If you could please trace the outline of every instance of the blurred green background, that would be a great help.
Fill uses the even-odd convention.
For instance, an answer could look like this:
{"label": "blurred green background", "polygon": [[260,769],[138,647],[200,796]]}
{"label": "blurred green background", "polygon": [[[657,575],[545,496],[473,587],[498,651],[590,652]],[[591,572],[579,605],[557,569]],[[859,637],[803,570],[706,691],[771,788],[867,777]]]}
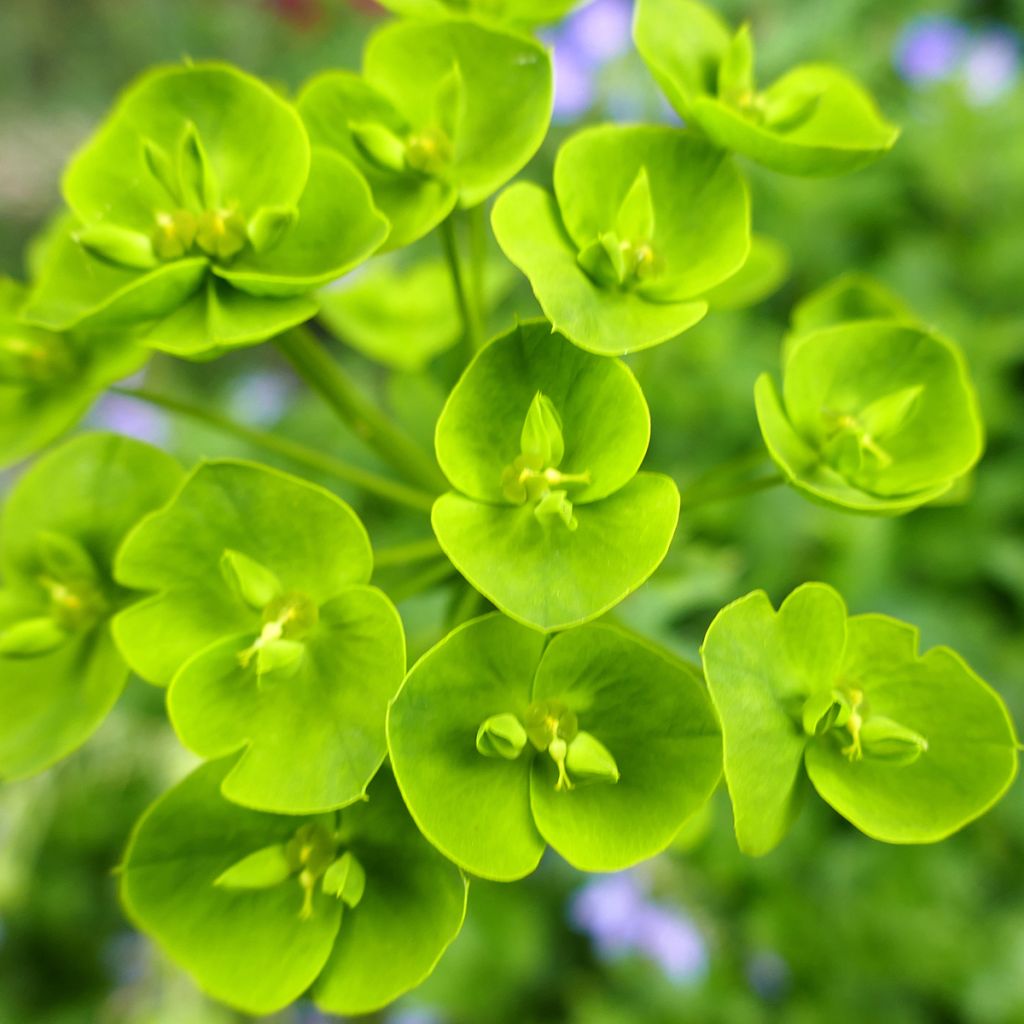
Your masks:
{"label": "blurred green background", "polygon": [[[757,586],[777,601],[802,580],[823,579],[841,590],[853,612],[883,611],[921,625],[924,645],[949,643],[1006,696],[1019,724],[1024,720],[1024,92],[1020,72],[1024,1],[925,4],[908,0],[730,0],[717,5],[728,17],[754,19],[766,79],[797,60],[835,60],[861,76],[905,134],[891,156],[852,177],[821,181],[790,180],[752,169],[755,229],[781,239],[792,255],[792,274],[780,293],[751,311],[717,314],[684,337],[632,360],[652,406],[655,435],[649,462],[687,485],[717,465],[760,451],[751,388],[759,371],[777,368],[779,343],[793,302],[844,269],[867,270],[904,295],[923,317],[960,341],[973,367],[988,427],[988,450],[966,503],[887,520],[843,516],[781,489],[684,512],[677,543],[653,581],[617,611],[619,619],[692,657],[716,609]],[[1024,1022],[1024,787],[1018,785],[994,812],[940,847],[899,849],[870,842],[812,799],[783,847],[762,861],[740,857],[723,794],[667,854],[627,875],[586,880],[552,857],[532,879],[513,887],[475,884],[465,931],[427,986],[376,1018],[389,1024],[626,1024],[656,1022]],[[0,1024],[216,1024],[242,1019],[212,1004],[125,923],[117,905],[114,868],[134,818],[188,763],[163,719],[160,693],[137,682],[101,731],[78,755],[35,780],[0,788]],[[3,0],[0,10],[0,273],[21,276],[23,247],[58,204],[60,167],[127,81],[153,62],[191,57],[228,59],[291,89],[324,66],[357,66],[362,41],[380,17],[371,3],[319,0]],[[559,139],[581,121],[669,116],[628,40],[629,0],[596,0],[592,6],[548,33],[558,67],[558,123],[529,173],[544,180]],[[374,464],[266,353],[250,352],[198,367],[156,361],[148,382],[225,408],[237,417]],[[112,398],[99,405],[90,422],[156,440],[187,461],[203,455],[251,453],[211,431]],[[423,376],[388,375],[352,354],[353,369],[426,435],[453,368],[442,355]],[[415,655],[440,637],[464,593],[451,581],[400,602]],[[414,536],[425,527],[362,501],[374,541]],[[534,307],[522,282],[492,317],[495,331]],[[280,1024],[309,1024],[326,1019],[304,1004],[272,1018]]]}

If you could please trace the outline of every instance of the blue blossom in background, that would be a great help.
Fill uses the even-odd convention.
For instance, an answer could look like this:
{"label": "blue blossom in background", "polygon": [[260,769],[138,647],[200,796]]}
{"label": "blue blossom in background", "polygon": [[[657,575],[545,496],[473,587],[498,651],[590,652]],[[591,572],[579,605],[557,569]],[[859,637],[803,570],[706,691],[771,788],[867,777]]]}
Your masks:
{"label": "blue blossom in background", "polygon": [[88,418],[88,424],[96,428],[108,430],[159,446],[165,446],[169,439],[170,431],[168,418],[165,414],[134,399],[115,394],[107,394],[95,405]]}
{"label": "blue blossom in background", "polygon": [[228,398],[229,415],[251,426],[264,427],[277,423],[285,413],[293,395],[294,388],[290,379],[270,368],[247,373],[234,382]]}
{"label": "blue blossom in background", "polygon": [[577,891],[569,907],[569,919],[573,927],[589,936],[601,958],[616,959],[632,954],[640,955],[656,964],[668,980],[678,984],[691,982],[704,975],[708,966],[707,946],[699,930],[688,916],[673,908],[650,899],[639,873],[630,871],[598,877],[588,882]]}
{"label": "blue blossom in background", "polygon": [[956,19],[942,16],[922,16],[914,19],[907,25],[897,41],[894,57],[895,66],[904,79],[914,84],[945,80],[953,75],[962,61],[969,36],[968,28]]}
{"label": "blue blossom in background", "polygon": [[1016,83],[1020,75],[1021,65],[1021,38],[1008,28],[1000,27],[987,30],[977,35],[970,44],[964,62],[964,71],[967,95],[970,102],[979,105],[991,103],[1005,95]]}

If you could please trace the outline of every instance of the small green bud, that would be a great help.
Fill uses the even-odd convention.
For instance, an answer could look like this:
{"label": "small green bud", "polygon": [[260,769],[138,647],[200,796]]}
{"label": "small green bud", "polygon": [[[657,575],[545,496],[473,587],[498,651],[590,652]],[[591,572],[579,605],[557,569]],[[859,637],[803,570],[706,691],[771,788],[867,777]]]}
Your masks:
{"label": "small green bud", "polygon": [[156,227],[152,237],[154,252],[161,261],[172,261],[181,258],[187,254],[192,247],[196,237],[197,223],[195,215],[185,210],[179,210],[172,213],[160,212],[156,214]]}
{"label": "small green bud", "polygon": [[557,467],[564,457],[565,447],[560,417],[551,399],[538,390],[532,400],[524,421],[520,441],[523,456],[536,461],[543,467]]}
{"label": "small green bud", "polygon": [[51,653],[65,644],[69,638],[69,633],[50,617],[37,617],[20,621],[6,627],[0,633],[0,656],[11,658],[31,658],[43,656]]}
{"label": "small green bud", "polygon": [[539,751],[546,750],[553,739],[557,737],[570,741],[574,738],[578,730],[578,722],[576,714],[561,701],[553,700],[545,700],[532,703],[525,714],[524,724],[531,744]]}
{"label": "small green bud", "polygon": [[0,382],[20,387],[44,386],[67,378],[77,372],[78,366],[72,349],[64,336],[33,328],[23,328],[16,334],[0,336]]}
{"label": "small green bud", "polygon": [[278,844],[263,848],[245,857],[233,865],[216,878],[213,884],[218,887],[230,889],[257,890],[272,888],[289,878],[293,870],[286,853],[285,844]]}
{"label": "small green bud", "polygon": [[556,521],[561,522],[570,532],[574,532],[578,527],[578,522],[573,510],[573,505],[564,490],[553,490],[538,502],[534,509],[535,516],[544,525]]}
{"label": "small green bud", "polygon": [[567,771],[575,782],[599,782],[616,783],[621,778],[614,758],[607,748],[590,733],[580,730],[568,745],[565,761]]}
{"label": "small green bud", "polygon": [[219,208],[205,211],[198,216],[195,240],[197,245],[212,258],[223,261],[230,260],[244,249],[248,243],[246,223],[236,209],[230,208]]}
{"label": "small green bud", "polygon": [[270,570],[249,556],[233,549],[225,549],[220,560],[220,568],[222,576],[235,593],[253,610],[262,610],[282,594],[283,589],[277,576]]}
{"label": "small green bud", "polygon": [[838,690],[829,689],[819,691],[810,695],[803,704],[801,714],[803,730],[809,736],[821,736],[833,729],[845,726],[849,720],[852,709],[849,700]]}
{"label": "small green bud", "polygon": [[644,242],[649,243],[655,232],[655,214],[648,172],[646,167],[642,165],[618,210],[616,221],[616,235],[621,239],[629,239],[635,249]]}
{"label": "small green bud", "polygon": [[357,149],[367,161],[381,168],[402,173],[406,168],[406,144],[399,136],[383,125],[372,122],[349,122],[349,129]]}
{"label": "small green bud", "polygon": [[84,582],[95,584],[99,581],[99,572],[91,555],[79,541],[65,534],[49,531],[41,531],[36,538],[36,545],[40,564],[50,577],[67,583]]}
{"label": "small green bud", "polygon": [[323,876],[322,889],[325,894],[335,896],[349,907],[354,908],[359,904],[365,891],[366,877],[365,870],[356,857],[350,852],[346,852],[329,866]]}
{"label": "small green bud", "polygon": [[424,174],[441,177],[449,166],[452,156],[452,148],[451,141],[441,129],[429,129],[412,134],[407,140],[405,146],[405,162],[408,167]]}
{"label": "small green bud", "polygon": [[289,676],[295,673],[306,651],[305,644],[300,641],[276,639],[259,645],[256,655],[257,674],[260,678],[270,675]]}
{"label": "small green bud", "polygon": [[176,205],[181,205],[183,201],[178,182],[178,175],[170,155],[160,146],[152,140],[147,138],[142,143],[144,161],[149,172],[152,176],[163,188],[172,202]]}
{"label": "small green bud", "polygon": [[514,760],[520,756],[528,740],[526,729],[513,713],[502,713],[488,718],[480,725],[476,737],[476,747],[479,753],[487,757]]}
{"label": "small green bud", "polygon": [[857,419],[866,433],[874,437],[882,437],[893,434],[900,430],[913,413],[924,390],[923,385],[916,385],[897,390],[877,399],[861,410]]}
{"label": "small green bud", "polygon": [[116,264],[137,269],[150,269],[156,266],[158,261],[152,240],[142,233],[104,223],[90,224],[76,231],[74,237],[81,246],[93,255]]}
{"label": "small green bud", "polygon": [[871,716],[864,721],[860,730],[860,743],[864,758],[897,766],[905,766],[915,763],[928,749],[928,742],[922,735],[884,716]]}
{"label": "small green bud", "polygon": [[190,120],[186,125],[178,146],[178,177],[183,205],[192,209],[208,210],[217,206],[220,202],[219,189],[196,125]]}
{"label": "small green bud", "polygon": [[298,217],[297,208],[282,206],[266,206],[259,208],[247,226],[247,234],[256,252],[263,252],[272,248],[279,243]]}
{"label": "small green bud", "polygon": [[752,101],[755,90],[755,80],[754,76],[755,56],[753,39],[749,23],[744,23],[733,36],[718,67],[717,78],[717,92],[721,99],[739,106],[748,106]]}

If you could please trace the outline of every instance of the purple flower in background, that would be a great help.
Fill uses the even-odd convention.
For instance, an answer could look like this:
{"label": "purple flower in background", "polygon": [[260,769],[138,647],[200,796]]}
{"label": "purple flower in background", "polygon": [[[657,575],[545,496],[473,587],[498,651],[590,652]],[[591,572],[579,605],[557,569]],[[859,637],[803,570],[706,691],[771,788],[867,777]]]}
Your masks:
{"label": "purple flower in background", "polygon": [[272,370],[258,370],[247,374],[233,384],[228,400],[229,411],[233,417],[253,426],[270,426],[279,421],[285,412],[291,399],[293,388],[288,378]]}
{"label": "purple flower in background", "polygon": [[704,975],[708,966],[707,947],[699,931],[689,918],[669,908],[652,904],[647,907],[641,916],[638,928],[637,948],[660,967],[667,978],[676,983],[686,983]]}
{"label": "purple flower in background", "polygon": [[554,95],[553,118],[557,121],[572,121],[588,110],[594,101],[595,93],[594,73],[577,55],[571,48],[556,40],[553,55],[554,79]]}
{"label": "purple flower in background", "polygon": [[91,425],[102,428],[159,446],[166,444],[169,436],[169,422],[165,414],[134,399],[114,394],[108,394],[96,405],[87,420]]}
{"label": "purple flower in background", "polygon": [[400,1007],[388,1013],[385,1019],[385,1024],[442,1024],[442,1018],[431,1010],[420,1007]]}
{"label": "purple flower in background", "polygon": [[624,53],[631,46],[631,29],[632,13],[630,0],[595,0],[569,19],[565,27],[563,38],[581,60],[592,65],[602,64]]}
{"label": "purple flower in background", "polygon": [[597,878],[583,886],[576,894],[570,905],[569,916],[571,924],[579,930],[588,934],[602,955],[610,956],[629,951],[636,945],[638,921],[647,907],[645,895],[634,872],[622,872]]}
{"label": "purple flower in background", "polygon": [[764,1000],[770,1002],[778,1002],[784,997],[789,986],[790,972],[787,962],[777,953],[770,951],[762,951],[754,954],[749,960],[746,966],[747,978],[753,990]]}
{"label": "purple flower in background", "polygon": [[1018,36],[1007,28],[994,28],[981,33],[971,42],[966,55],[964,66],[967,94],[969,101],[976,105],[984,105],[995,101],[1011,89],[1019,77],[1021,61],[1021,42]]}
{"label": "purple flower in background", "polygon": [[956,70],[962,60],[968,37],[967,28],[960,22],[952,18],[940,16],[924,16],[912,20],[903,31],[895,47],[894,64],[902,77],[913,84],[932,82],[949,78]]}
{"label": "purple flower in background", "polygon": [[578,890],[569,907],[570,924],[591,938],[600,957],[617,958],[638,953],[656,964],[670,981],[678,984],[692,981],[706,973],[708,962],[707,946],[702,936],[690,918],[676,910],[649,899],[637,872],[623,872],[595,878]]}

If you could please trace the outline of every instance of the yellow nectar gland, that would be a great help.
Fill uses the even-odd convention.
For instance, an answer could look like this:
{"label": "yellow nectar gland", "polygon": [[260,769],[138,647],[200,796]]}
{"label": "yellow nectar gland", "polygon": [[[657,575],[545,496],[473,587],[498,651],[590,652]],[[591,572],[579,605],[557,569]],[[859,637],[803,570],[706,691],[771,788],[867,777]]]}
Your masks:
{"label": "yellow nectar gland", "polygon": [[864,701],[864,693],[859,689],[851,689],[849,693],[851,711],[845,726],[851,737],[851,743],[840,751],[851,761],[857,761],[863,759],[863,752],[860,734],[864,721],[861,711]]}

